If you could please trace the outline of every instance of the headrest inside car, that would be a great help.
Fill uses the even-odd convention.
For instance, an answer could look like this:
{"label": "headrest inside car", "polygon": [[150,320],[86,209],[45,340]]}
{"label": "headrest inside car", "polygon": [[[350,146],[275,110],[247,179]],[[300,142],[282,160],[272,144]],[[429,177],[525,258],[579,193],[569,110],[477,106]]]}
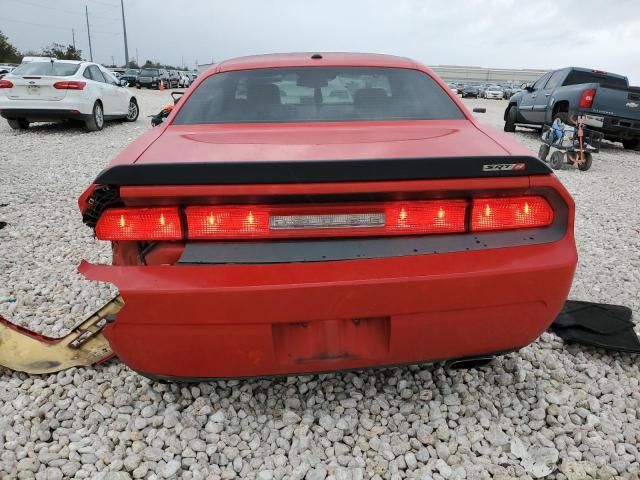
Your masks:
{"label": "headrest inside car", "polygon": [[384,102],[389,98],[385,89],[381,88],[363,88],[356,91],[353,96],[353,101],[355,106],[359,107],[376,106]]}
{"label": "headrest inside car", "polygon": [[257,84],[249,85],[247,91],[247,103],[262,105],[281,105],[281,98],[280,91],[277,85],[270,83],[264,83],[262,84]]}

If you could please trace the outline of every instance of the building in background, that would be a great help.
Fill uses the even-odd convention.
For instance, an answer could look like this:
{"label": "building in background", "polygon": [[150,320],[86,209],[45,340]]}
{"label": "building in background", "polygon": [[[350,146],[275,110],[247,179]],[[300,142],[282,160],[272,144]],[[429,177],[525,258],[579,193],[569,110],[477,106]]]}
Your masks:
{"label": "building in background", "polygon": [[519,69],[491,68],[467,66],[438,65],[429,67],[446,82],[451,82],[467,84],[468,83],[499,84],[520,85],[524,83],[532,83],[549,70],[531,69]]}

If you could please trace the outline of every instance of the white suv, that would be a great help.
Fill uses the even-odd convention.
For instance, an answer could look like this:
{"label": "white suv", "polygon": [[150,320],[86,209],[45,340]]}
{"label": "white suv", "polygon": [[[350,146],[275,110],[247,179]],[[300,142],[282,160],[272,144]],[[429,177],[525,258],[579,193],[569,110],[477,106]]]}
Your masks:
{"label": "white suv", "polygon": [[67,119],[84,121],[87,130],[94,131],[103,129],[105,120],[120,119],[132,122],[137,120],[139,113],[137,100],[126,86],[126,82],[119,83],[111,73],[101,66],[91,62],[61,60],[48,62],[34,62],[21,65],[0,80],[0,115],[6,118],[12,129],[27,129],[30,122],[40,122],[57,121]]}

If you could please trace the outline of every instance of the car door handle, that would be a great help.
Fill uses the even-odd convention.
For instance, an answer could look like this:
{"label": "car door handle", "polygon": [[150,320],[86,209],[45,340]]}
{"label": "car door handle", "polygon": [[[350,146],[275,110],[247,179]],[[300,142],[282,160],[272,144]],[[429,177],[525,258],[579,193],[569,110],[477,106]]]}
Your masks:
{"label": "car door handle", "polygon": [[551,96],[551,93],[546,93],[545,96],[547,97]]}

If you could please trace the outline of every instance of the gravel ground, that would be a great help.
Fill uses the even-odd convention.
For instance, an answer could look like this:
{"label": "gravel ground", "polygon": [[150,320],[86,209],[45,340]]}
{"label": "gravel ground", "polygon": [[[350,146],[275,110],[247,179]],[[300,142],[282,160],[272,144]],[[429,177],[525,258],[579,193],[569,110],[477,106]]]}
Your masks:
{"label": "gravel ground", "polygon": [[[640,372],[633,356],[611,355],[592,349],[570,347],[546,333],[536,343],[502,359],[486,370],[445,373],[440,367],[426,365],[361,372],[260,380],[224,381],[187,385],[151,383],[115,361],[89,369],[73,369],[52,376],[32,376],[0,370],[0,478],[54,479],[205,478],[309,479],[414,478],[474,479],[541,478],[638,478],[640,467]],[[0,232],[0,313],[15,322],[58,337],[111,297],[112,287],[85,282],[74,270],[80,260],[109,261],[109,249],[91,238],[90,231],[81,225],[76,205],[77,196],[113,155],[150,126],[146,117],[170,101],[168,92],[140,91],[141,116],[137,124],[111,123],[101,132],[87,134],[69,126],[42,125],[17,133],[0,121],[0,205],[0,220],[8,223]],[[581,260],[572,292],[572,298],[622,303],[640,312],[640,152],[627,152],[610,143],[596,157],[589,173],[569,168],[558,173],[577,201],[577,236]],[[505,101],[468,101],[488,108],[478,119],[500,127]],[[515,136],[537,152],[537,134],[520,131]]]}

